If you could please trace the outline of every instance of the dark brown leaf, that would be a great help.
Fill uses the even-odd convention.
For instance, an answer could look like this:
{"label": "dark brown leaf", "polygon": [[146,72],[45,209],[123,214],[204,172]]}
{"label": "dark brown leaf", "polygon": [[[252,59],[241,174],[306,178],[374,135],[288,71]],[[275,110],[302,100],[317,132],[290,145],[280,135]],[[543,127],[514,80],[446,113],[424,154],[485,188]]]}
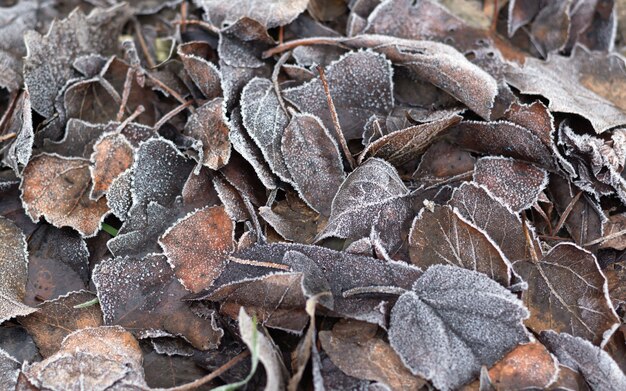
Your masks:
{"label": "dark brown leaf", "polygon": [[229,139],[229,135],[230,129],[224,111],[224,100],[221,98],[215,98],[198,108],[195,113],[190,116],[185,127],[185,133],[189,136],[199,141],[200,145],[199,148],[200,156],[199,163],[213,170],[217,170],[227,164],[229,160],[231,151],[231,145]]}
{"label": "dark brown leaf", "polygon": [[105,133],[96,142],[94,146],[94,152],[91,156],[90,161],[92,165],[90,169],[93,186],[91,190],[90,198],[97,200],[106,195],[112,182],[127,169],[132,165],[134,157],[134,149],[123,134],[119,133]]}

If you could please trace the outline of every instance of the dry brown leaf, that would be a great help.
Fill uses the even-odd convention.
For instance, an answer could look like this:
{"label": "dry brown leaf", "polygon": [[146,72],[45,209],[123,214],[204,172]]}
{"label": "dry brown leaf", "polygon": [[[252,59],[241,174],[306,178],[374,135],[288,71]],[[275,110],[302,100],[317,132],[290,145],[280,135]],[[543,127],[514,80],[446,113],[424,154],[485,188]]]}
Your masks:
{"label": "dry brown leaf", "polygon": [[123,134],[119,133],[107,133],[102,135],[94,145],[94,152],[91,156],[90,160],[92,164],[90,167],[91,177],[93,183],[90,198],[97,200],[106,194],[113,181],[121,174],[132,165],[134,157],[134,149]]}
{"label": "dry brown leaf", "polygon": [[231,152],[231,145],[229,139],[229,135],[230,129],[224,111],[224,102],[223,98],[215,98],[198,108],[195,113],[190,116],[185,127],[185,133],[189,136],[199,141],[200,158],[199,163],[213,170],[217,170],[227,164],[229,160]]}

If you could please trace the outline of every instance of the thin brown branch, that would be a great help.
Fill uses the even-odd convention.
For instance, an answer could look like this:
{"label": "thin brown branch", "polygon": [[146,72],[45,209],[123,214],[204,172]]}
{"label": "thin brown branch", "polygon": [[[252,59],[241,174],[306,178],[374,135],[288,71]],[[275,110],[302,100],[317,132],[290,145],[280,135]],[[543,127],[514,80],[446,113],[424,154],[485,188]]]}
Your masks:
{"label": "thin brown branch", "polygon": [[245,350],[236,356],[214,371],[207,375],[190,383],[179,386],[166,389],[169,391],[189,391],[198,389],[201,386],[215,379],[223,374],[229,370],[241,361],[246,358],[250,355],[250,350]]}
{"label": "thin brown branch", "polygon": [[539,259],[535,248],[535,244],[532,238],[528,229],[528,225],[526,223],[526,219],[525,214],[521,214],[522,220],[522,224],[523,232],[525,237],[526,243],[529,249],[531,257],[531,260],[536,263],[540,260]]}
{"label": "thin brown branch", "polygon": [[268,58],[276,54],[282,53],[300,46],[324,45],[343,46],[341,42],[344,38],[315,37],[314,37],[309,38],[299,39],[282,43],[278,45],[273,48],[266,50],[262,55],[263,58]]}
{"label": "thin brown branch", "polygon": [[579,191],[577,195],[573,198],[567,206],[553,230],[550,234],[553,235],[559,232],[571,212],[573,208],[582,195],[582,191]]}
{"label": "thin brown branch", "polygon": [[4,135],[0,135],[0,143],[11,139],[16,137],[16,133],[12,132]]}
{"label": "thin brown branch", "polygon": [[175,116],[186,108],[194,102],[193,100],[189,100],[178,106],[163,116],[154,126],[154,130],[156,131]]}
{"label": "thin brown branch", "polygon": [[149,68],[153,68],[157,65],[150,53],[149,49],[142,32],[141,27],[137,19],[134,19],[133,24],[137,37],[140,46],[148,64]]}
{"label": "thin brown branch", "polygon": [[287,265],[270,262],[266,262],[250,260],[238,258],[230,256],[229,261],[240,264],[247,265],[262,267],[272,268],[287,271],[291,268]]}
{"label": "thin brown branch", "polygon": [[140,115],[144,112],[145,112],[145,109],[143,105],[139,105],[133,113],[116,128],[116,131],[119,132],[125,128],[129,123],[133,121]]}
{"label": "thin brown branch", "polygon": [[544,220],[547,223],[548,227],[548,232],[552,232],[552,225],[550,219],[545,212],[538,204],[539,203],[535,202],[532,207],[533,207],[533,210],[537,212]]}
{"label": "thin brown branch", "polygon": [[491,22],[490,31],[491,33],[495,33],[497,29],[498,13],[498,0],[494,0],[493,3],[493,10]]}
{"label": "thin brown branch", "polygon": [[332,99],[327,81],[324,72],[323,68],[321,66],[317,66],[317,69],[320,75],[320,78],[324,89],[336,134],[337,139],[347,160],[352,170],[356,167],[356,162],[353,157],[348,147],[340,125],[335,107]]}
{"label": "thin brown branch", "polygon": [[281,25],[279,28],[278,41],[280,46],[281,45],[282,45],[284,41],[284,27]]}
{"label": "thin brown branch", "polygon": [[198,20],[190,20],[185,19],[178,21],[174,21],[173,24],[177,24],[182,26],[189,25],[195,25],[209,32],[213,33],[217,35],[220,33],[220,30],[216,27],[204,21]]}
{"label": "thin brown branch", "polygon": [[273,71],[271,78],[276,95],[280,105],[283,110],[288,117],[289,113],[286,107],[280,88],[278,81],[278,76],[279,76],[282,65],[288,60],[290,56],[290,52],[285,52],[279,59],[275,65]]}
{"label": "thin brown branch", "polygon": [[172,96],[178,101],[182,104],[186,103],[186,101],[183,97],[170,87],[165,84],[161,81],[149,73],[146,73],[146,75],[152,82]]}
{"label": "thin brown branch", "polygon": [[135,68],[129,67],[127,71],[126,77],[123,88],[122,101],[119,108],[116,119],[117,123],[118,122],[122,121],[124,114],[128,107],[126,107],[130,93],[132,85],[132,79],[134,75]]}
{"label": "thin brown branch", "polygon": [[607,241],[617,238],[621,236],[626,235],[626,229],[619,231],[602,237],[591,241],[584,244],[583,247],[585,247],[592,246],[597,244],[601,244]]}

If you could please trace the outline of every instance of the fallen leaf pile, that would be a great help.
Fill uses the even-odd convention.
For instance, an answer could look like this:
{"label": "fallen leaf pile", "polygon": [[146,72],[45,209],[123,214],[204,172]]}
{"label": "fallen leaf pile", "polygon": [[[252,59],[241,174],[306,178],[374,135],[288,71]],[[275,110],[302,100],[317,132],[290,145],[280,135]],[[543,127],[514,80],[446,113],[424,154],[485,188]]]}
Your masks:
{"label": "fallen leaf pile", "polygon": [[132,0],[0,1],[0,390],[367,390],[626,390],[626,57],[626,2],[622,0],[467,0]]}

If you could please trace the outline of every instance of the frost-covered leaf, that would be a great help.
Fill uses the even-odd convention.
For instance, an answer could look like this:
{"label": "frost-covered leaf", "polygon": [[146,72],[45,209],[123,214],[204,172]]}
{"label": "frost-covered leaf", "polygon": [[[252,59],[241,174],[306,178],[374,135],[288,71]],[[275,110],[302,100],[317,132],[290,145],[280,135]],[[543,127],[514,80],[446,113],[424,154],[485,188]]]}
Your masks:
{"label": "frost-covered leaf", "polygon": [[300,13],[304,12],[308,4],[309,0],[270,0],[269,2],[265,0],[236,0],[228,2],[224,2],[220,0],[194,0],[194,3],[203,8],[205,15],[205,19],[219,28],[232,24],[243,17],[254,19],[262,23],[267,28],[275,27],[287,24],[293,21]]}
{"label": "frost-covered leaf", "polygon": [[61,350],[41,362],[24,365],[23,371],[29,381],[38,388],[56,390],[78,390],[82,389],[101,390],[132,389],[142,389],[147,387],[144,380],[142,364],[142,354],[138,343],[129,332],[120,327],[102,327],[81,329],[70,334],[64,339],[61,345]]}
{"label": "frost-covered leaf", "polygon": [[90,327],[97,327],[102,325],[102,314],[99,305],[94,305],[84,308],[75,308],[75,306],[92,300],[97,296],[86,291],[73,292],[53,300],[44,302],[38,307],[38,311],[25,317],[20,318],[19,321],[28,331],[35,341],[42,356],[46,358],[60,350],[62,342],[66,336],[74,331]]}
{"label": "frost-covered leaf", "polygon": [[108,212],[108,207],[104,198],[94,201],[90,199],[89,194],[92,182],[88,161],[78,158],[66,158],[55,155],[41,154],[32,159],[24,170],[21,186],[23,200],[27,214],[36,222],[41,216],[56,227],[70,226],[86,237],[94,236],[99,230],[101,221]]}
{"label": "frost-covered leaf", "polygon": [[458,115],[452,115],[452,116],[439,120],[419,125],[415,125],[386,135],[368,145],[358,158],[360,163],[368,157],[376,157],[381,158],[396,166],[400,166],[412,160],[418,155],[422,154],[427,148],[441,133],[460,121],[462,117]]}
{"label": "frost-covered leaf", "polygon": [[[347,140],[360,138],[364,127],[370,117],[375,114],[386,116],[394,106],[392,81],[393,71],[390,63],[384,56],[368,51],[349,52],[325,68],[325,74],[333,101],[344,136]],[[307,83],[284,91],[285,98],[296,106],[300,111],[312,114],[320,118],[327,129],[334,129],[330,111],[322,83],[319,77]]]}
{"label": "frost-covered leaf", "polygon": [[412,290],[400,296],[392,311],[390,323],[389,338],[391,345],[411,372],[432,381],[435,387],[444,390],[455,389],[477,376],[482,365],[491,366],[518,344],[528,341],[529,336],[521,321],[529,316],[521,301],[510,292],[483,274],[453,266],[437,265],[429,268],[415,283]]}
{"label": "frost-covered leaf", "polygon": [[12,222],[4,217],[0,217],[0,258],[1,268],[3,272],[0,281],[0,323],[16,316],[25,316],[37,310],[23,304],[27,274],[28,263],[26,243],[26,238],[19,228]]}
{"label": "frost-covered leaf", "polygon": [[281,150],[291,178],[294,185],[305,202],[321,214],[326,216],[330,215],[332,201],[338,189],[345,179],[345,175],[338,146],[328,131],[317,117],[305,114],[303,115],[294,115],[289,124],[285,129],[282,137]]}
{"label": "frost-covered leaf", "polygon": [[511,270],[509,262],[502,252],[484,232],[465,219],[455,210],[448,206],[435,206],[432,212],[424,208],[413,222],[409,238],[409,251],[411,263],[424,269],[437,264],[448,264],[484,273],[504,286],[508,286],[511,278]]}
{"label": "frost-covered leaf", "polygon": [[122,221],[126,220],[128,210],[129,210],[132,204],[131,185],[132,177],[132,173],[131,169],[128,169],[121,173],[115,178],[112,181],[107,192],[107,204],[112,213]]}
{"label": "frost-covered leaf", "polygon": [[24,76],[25,82],[31,95],[33,109],[46,118],[53,114],[53,102],[58,93],[68,80],[78,75],[71,65],[74,60],[83,55],[95,53],[110,54],[117,48],[117,38],[129,15],[129,10],[127,6],[123,5],[106,10],[98,9],[86,17],[81,10],[75,10],[66,18],[52,25],[49,32],[44,36],[31,30],[24,36],[28,53],[24,60]]}
{"label": "frost-covered leaf", "polygon": [[357,378],[381,382],[393,390],[415,390],[420,388],[425,384],[424,380],[412,374],[404,365],[394,350],[381,338],[376,336],[377,326],[363,322],[355,321],[338,322],[331,331],[320,331],[319,338],[323,349],[334,363],[344,372],[349,375]]}
{"label": "frost-covered leaf", "polygon": [[7,132],[16,134],[15,139],[10,143],[0,149],[0,153],[2,156],[2,163],[10,168],[19,176],[31,157],[33,145],[34,136],[30,97],[28,91],[25,91],[20,97],[7,126]]}
{"label": "frost-covered leaf", "polygon": [[202,159],[199,163],[214,170],[217,170],[227,164],[229,160],[231,152],[231,147],[229,139],[229,134],[230,130],[228,124],[224,111],[224,100],[221,98],[215,98],[198,108],[195,113],[190,116],[185,127],[185,134],[200,142],[201,155]]}
{"label": "frost-covered leaf", "polygon": [[241,68],[262,68],[265,64],[261,59],[263,51],[267,49],[275,43],[267,31],[266,27],[257,20],[245,17],[238,20],[233,24],[225,28],[220,31],[220,37],[217,50],[221,62],[230,66]]}
{"label": "frost-covered leaf", "polygon": [[18,379],[20,373],[21,363],[4,350],[0,349],[0,382],[8,389],[15,389]]}
{"label": "frost-covered leaf", "polygon": [[163,249],[174,272],[184,286],[193,292],[198,292],[211,285],[223,270],[224,264],[230,253],[234,251],[234,222],[227,216],[224,206],[216,206],[196,211],[180,220],[162,235],[158,242]]}
{"label": "frost-covered leaf", "polygon": [[94,152],[91,156],[90,160],[91,164],[90,169],[93,186],[91,190],[90,198],[97,200],[107,193],[110,187],[112,182],[132,165],[134,157],[134,149],[123,134],[119,133],[107,133],[102,135],[94,145]]}
{"label": "frost-covered leaf", "polygon": [[607,282],[598,265],[595,256],[572,243],[561,243],[554,247],[538,262],[522,261],[514,263],[514,268],[528,284],[528,290],[524,292],[522,297],[531,313],[531,317],[526,322],[527,326],[537,333],[546,330],[553,330],[559,332],[567,332],[597,344],[605,342],[619,322],[610,300]]}
{"label": "frost-covered leaf", "polygon": [[273,172],[283,180],[290,180],[289,173],[283,158],[280,146],[284,130],[289,122],[287,115],[282,109],[272,83],[269,79],[253,78],[245,87],[242,92],[241,101],[243,124],[248,133],[257,145]]}
{"label": "frost-covered leaf", "polygon": [[185,70],[202,93],[208,99],[212,99],[220,96],[222,92],[221,83],[221,76],[220,72],[215,65],[206,59],[209,55],[211,48],[207,43],[198,41],[184,43],[178,46],[177,52],[183,63]]}
{"label": "frost-covered leaf", "polygon": [[439,183],[446,183],[452,180],[458,180],[469,179],[474,169],[475,159],[472,154],[459,148],[443,140],[442,140],[430,146],[424,154],[420,163],[417,169],[413,175],[413,178],[424,184]]}
{"label": "frost-covered leaf", "polygon": [[592,390],[597,390],[616,391],[626,388],[626,377],[622,371],[609,354],[585,340],[581,338],[564,333],[559,334],[553,331],[545,331],[540,334],[540,339],[545,346],[556,356],[560,363],[581,373],[585,380]]}
{"label": "frost-covered leaf", "polygon": [[271,207],[259,207],[259,216],[264,220],[280,235],[287,240],[299,243],[308,244],[313,243],[314,239],[326,222],[318,213],[313,210],[293,192],[286,193],[286,199],[278,202]]}
{"label": "frost-covered leaf", "polygon": [[547,172],[533,165],[525,163],[512,159],[497,157],[486,157],[480,159],[476,162],[473,179],[477,183],[488,189],[492,195],[496,197],[515,212],[519,212],[532,206],[537,200],[540,194],[545,188],[548,182],[548,177]]}
{"label": "frost-covered leaf", "polygon": [[92,279],[95,285],[106,325],[117,324],[136,331],[150,329],[164,330],[174,334],[184,335],[197,349],[207,349],[218,345],[223,332],[216,324],[214,319],[206,319],[195,314],[186,302],[180,300],[188,293],[176,278],[167,261],[165,256],[152,254],[144,258],[120,257],[105,260],[98,264],[94,270]]}

